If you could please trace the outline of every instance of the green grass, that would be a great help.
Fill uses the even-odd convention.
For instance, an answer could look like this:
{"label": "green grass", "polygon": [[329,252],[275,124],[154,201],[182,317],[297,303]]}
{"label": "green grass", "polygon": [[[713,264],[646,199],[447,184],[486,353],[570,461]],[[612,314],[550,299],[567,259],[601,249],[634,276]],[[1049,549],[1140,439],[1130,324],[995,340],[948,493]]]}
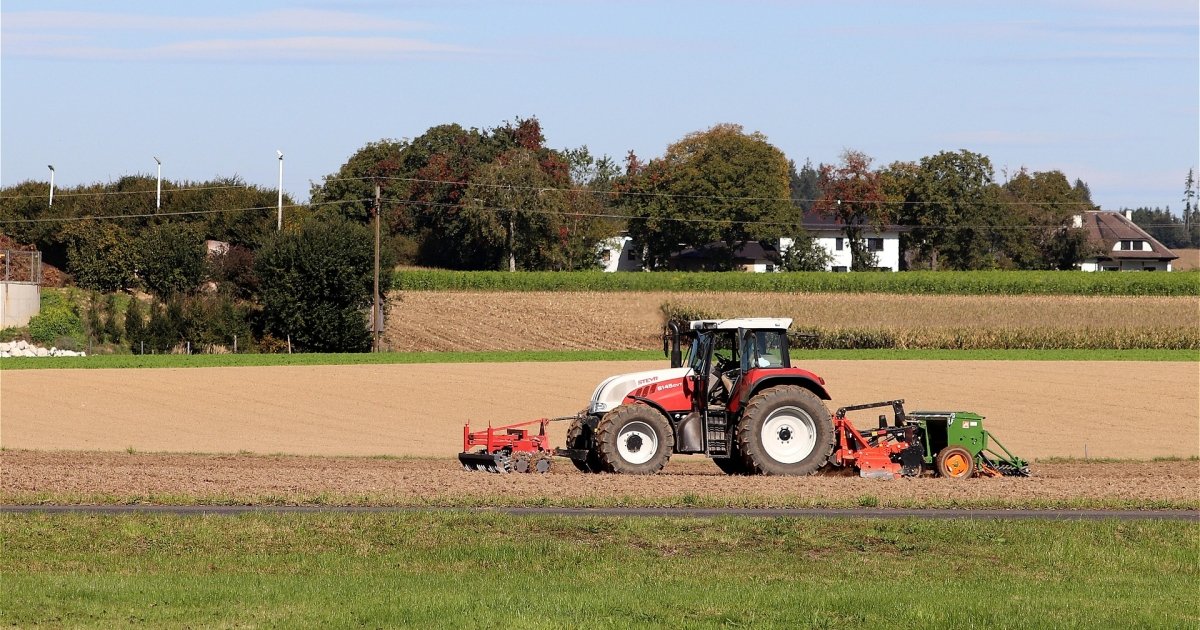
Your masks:
{"label": "green grass", "polygon": [[1124,627],[1197,627],[1200,604],[1195,544],[1200,526],[1190,522],[1117,522],[949,521],[838,519],[638,519],[419,513],[344,515],[250,515],[235,517],[4,515],[0,519],[3,541],[0,624],[13,626],[162,627],[420,627],[619,628],[1080,627],[1114,623]]}
{"label": "green grass", "polygon": [[[35,369],[96,369],[341,365],[377,364],[462,363],[551,362],[576,361],[661,361],[666,366],[662,352],[657,350],[567,350],[559,351],[433,352],[312,354],[164,355],[96,355],[84,357],[10,358],[0,359],[0,370]],[[1166,361],[1189,362],[1200,361],[1200,351],[1188,350],[909,350],[884,349],[864,350],[797,350],[792,353],[793,363],[802,367],[805,361],[826,360],[1011,360],[1078,361]]]}
{"label": "green grass", "polygon": [[1094,273],[1071,271],[916,271],[896,273],[844,273],[810,272],[759,274],[740,272],[708,273],[667,272],[631,273],[575,272],[525,272],[418,270],[401,270],[393,274],[392,285],[395,289],[415,291],[675,291],[847,293],[1011,295],[1035,294],[1108,295],[1200,295],[1200,273]]}

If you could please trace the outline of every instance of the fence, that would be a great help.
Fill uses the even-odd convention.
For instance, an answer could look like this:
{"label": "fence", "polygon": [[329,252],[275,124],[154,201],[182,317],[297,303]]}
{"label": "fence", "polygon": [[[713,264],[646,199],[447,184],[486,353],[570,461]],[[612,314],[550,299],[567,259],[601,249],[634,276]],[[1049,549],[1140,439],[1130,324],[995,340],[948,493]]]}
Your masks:
{"label": "fence", "polygon": [[3,275],[2,282],[40,285],[42,280],[41,252],[5,249],[0,251],[0,259],[2,259]]}

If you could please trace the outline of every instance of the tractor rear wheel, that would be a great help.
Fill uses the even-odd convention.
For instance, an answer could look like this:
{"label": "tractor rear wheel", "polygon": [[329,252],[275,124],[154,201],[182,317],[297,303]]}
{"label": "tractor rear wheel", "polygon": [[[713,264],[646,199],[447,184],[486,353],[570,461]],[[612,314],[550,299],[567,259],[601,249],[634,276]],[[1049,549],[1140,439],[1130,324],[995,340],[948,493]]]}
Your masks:
{"label": "tractor rear wheel", "polygon": [[935,464],[939,476],[954,479],[972,478],[975,472],[975,459],[967,448],[960,446],[948,446],[940,451],[936,457]]}
{"label": "tractor rear wheel", "polygon": [[657,472],[667,463],[674,447],[674,433],[667,419],[656,409],[643,404],[621,405],[606,414],[597,425],[595,437],[603,470],[610,472],[628,474],[652,474]]}
{"label": "tractor rear wheel", "polygon": [[821,400],[809,390],[793,385],[771,387],[754,396],[747,405],[737,426],[737,445],[750,472],[771,475],[807,475],[815,473],[827,463],[835,445],[835,434],[830,413]]}
{"label": "tractor rear wheel", "polygon": [[600,461],[594,438],[592,427],[585,423],[582,418],[576,418],[571,424],[568,430],[566,441],[567,449],[587,450],[588,454],[585,460],[571,459],[573,465],[581,472],[601,472],[603,468]]}

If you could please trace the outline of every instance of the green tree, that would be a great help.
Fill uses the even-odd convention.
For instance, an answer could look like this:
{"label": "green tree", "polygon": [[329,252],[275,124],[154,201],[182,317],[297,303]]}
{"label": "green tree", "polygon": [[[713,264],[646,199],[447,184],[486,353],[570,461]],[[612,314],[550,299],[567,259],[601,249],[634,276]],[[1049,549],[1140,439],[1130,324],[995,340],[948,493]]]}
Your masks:
{"label": "green tree", "polygon": [[990,239],[995,235],[1001,218],[997,211],[999,192],[993,181],[993,167],[986,156],[963,150],[958,152],[943,152],[920,159],[917,174],[905,202],[904,224],[913,226],[904,244],[917,250],[918,254],[935,270],[943,266],[955,269],[974,269],[992,267],[994,245]]}
{"label": "green tree", "polygon": [[[294,346],[303,351],[324,352],[361,352],[369,349],[371,340],[368,328],[368,313],[372,303],[373,267],[373,235],[365,226],[340,217],[333,217],[322,220],[309,219],[293,230],[283,232],[260,251],[255,260],[255,269],[260,280],[265,332],[281,339],[291,337]],[[381,268],[390,268],[390,261],[385,260]]]}
{"label": "green tree", "polygon": [[999,266],[1011,266],[1023,269],[1072,269],[1085,257],[1089,250],[1086,231],[1072,226],[1072,218],[1091,208],[1087,185],[1079,179],[1073,187],[1061,171],[1032,172],[1022,169],[1002,186],[1005,229],[997,231],[997,239],[1002,245],[1003,260]]}
{"label": "green tree", "polygon": [[148,291],[164,299],[194,290],[203,278],[206,252],[203,239],[198,229],[189,225],[177,223],[166,223],[149,227],[137,240],[139,274]]}
{"label": "green tree", "polygon": [[783,153],[758,132],[747,134],[739,125],[721,124],[702,132],[691,133],[668,147],[663,157],[641,166],[634,155],[621,188],[622,205],[634,218],[629,221],[629,234],[645,247],[647,265],[652,268],[665,266],[672,254],[688,247],[699,247],[715,242],[724,244],[724,258],[718,266],[732,269],[733,253],[747,241],[776,239],[792,232],[800,225],[800,210],[790,202],[788,161]]}
{"label": "green tree", "polygon": [[869,227],[880,233],[893,220],[882,186],[880,174],[870,168],[872,159],[864,153],[847,149],[842,155],[840,165],[822,165],[820,177],[820,188],[822,192],[814,207],[817,212],[835,220],[843,226],[851,251],[852,271],[872,270],[879,265],[875,254],[869,251],[863,235],[865,229]]}
{"label": "green tree", "polygon": [[781,254],[780,264],[782,271],[823,271],[827,270],[832,260],[830,253],[805,231],[801,230],[794,238],[791,246],[786,248]]}
{"label": "green tree", "polygon": [[124,323],[125,337],[128,341],[132,352],[141,354],[143,343],[146,339],[146,323],[142,313],[140,301],[136,297],[132,297],[126,311]]}
{"label": "green tree", "polygon": [[797,172],[794,161],[789,161],[789,183],[790,195],[794,204],[801,208],[802,212],[807,213],[821,196],[820,179],[820,170],[812,165],[811,160],[806,159],[804,166]]}
{"label": "green tree", "polygon": [[121,328],[117,321],[116,294],[109,294],[105,296],[104,305],[104,313],[102,326],[103,336],[103,340],[108,343],[119,344],[121,340]]}
{"label": "green tree", "polygon": [[126,230],[114,222],[88,220],[65,223],[60,236],[67,246],[67,271],[72,274],[77,285],[83,288],[103,292],[114,292],[132,287],[134,280],[135,251],[132,238]]}

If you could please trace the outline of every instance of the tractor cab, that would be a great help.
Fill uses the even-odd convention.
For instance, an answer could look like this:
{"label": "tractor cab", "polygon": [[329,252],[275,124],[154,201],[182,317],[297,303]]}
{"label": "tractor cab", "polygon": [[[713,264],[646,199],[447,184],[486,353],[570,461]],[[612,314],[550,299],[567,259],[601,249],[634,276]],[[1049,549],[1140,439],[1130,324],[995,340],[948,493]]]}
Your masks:
{"label": "tractor cab", "polygon": [[785,318],[742,318],[726,320],[699,320],[690,322],[689,335],[691,341],[686,360],[696,384],[697,395],[695,399],[723,409],[738,401],[738,393],[763,375],[759,370],[774,370],[791,368],[787,332],[792,320]]}

